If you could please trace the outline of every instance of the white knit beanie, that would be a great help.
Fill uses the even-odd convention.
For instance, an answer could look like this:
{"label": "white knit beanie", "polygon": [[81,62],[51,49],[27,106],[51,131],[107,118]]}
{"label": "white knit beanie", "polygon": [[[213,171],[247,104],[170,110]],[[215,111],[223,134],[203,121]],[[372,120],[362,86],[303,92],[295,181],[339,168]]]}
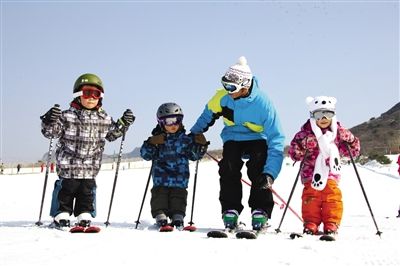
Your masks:
{"label": "white knit beanie", "polygon": [[247,59],[243,56],[241,56],[236,64],[229,67],[224,76],[225,79],[235,83],[243,85],[243,87],[250,87],[252,78],[252,73],[247,63]]}

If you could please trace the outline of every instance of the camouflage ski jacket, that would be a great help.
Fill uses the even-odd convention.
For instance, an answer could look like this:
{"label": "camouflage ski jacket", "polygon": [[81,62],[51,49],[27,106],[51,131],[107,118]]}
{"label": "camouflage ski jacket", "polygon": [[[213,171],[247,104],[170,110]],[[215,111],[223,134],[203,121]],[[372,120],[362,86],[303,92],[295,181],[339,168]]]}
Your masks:
{"label": "camouflage ski jacket", "polygon": [[189,169],[189,160],[195,161],[201,159],[206,152],[207,147],[196,144],[192,136],[185,134],[185,130],[181,130],[173,134],[165,134],[165,143],[156,146],[151,144],[147,141],[144,142],[140,150],[142,158],[146,160],[153,160],[153,183],[154,187],[161,186],[169,187],[186,188],[188,187],[189,178],[190,174]]}

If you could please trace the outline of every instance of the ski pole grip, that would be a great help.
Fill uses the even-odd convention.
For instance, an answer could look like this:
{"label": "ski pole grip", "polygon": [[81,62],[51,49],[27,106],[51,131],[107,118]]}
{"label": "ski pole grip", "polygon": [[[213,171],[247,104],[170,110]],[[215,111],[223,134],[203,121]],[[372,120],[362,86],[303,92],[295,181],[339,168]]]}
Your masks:
{"label": "ski pole grip", "polygon": [[60,105],[58,104],[54,104],[54,107],[58,107],[59,109]]}

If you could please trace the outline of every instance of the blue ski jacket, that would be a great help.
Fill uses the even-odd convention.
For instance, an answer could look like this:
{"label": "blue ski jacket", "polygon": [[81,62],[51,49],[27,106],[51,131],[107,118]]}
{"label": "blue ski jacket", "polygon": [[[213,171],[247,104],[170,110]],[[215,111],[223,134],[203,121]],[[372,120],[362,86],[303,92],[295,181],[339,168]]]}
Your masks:
{"label": "blue ski jacket", "polygon": [[184,128],[173,134],[162,133],[165,135],[165,143],[156,146],[151,144],[147,141],[144,142],[140,149],[141,157],[145,160],[153,160],[153,186],[155,187],[159,186],[183,188],[187,188],[190,174],[189,169],[189,160],[195,161],[201,159],[207,151],[207,147],[195,143],[194,136],[186,135]]}
{"label": "blue ski jacket", "polygon": [[199,118],[191,129],[191,132],[195,134],[206,132],[210,126],[212,126],[219,117],[223,116],[224,127],[220,135],[224,143],[227,141],[244,141],[264,139],[267,141],[267,158],[264,167],[263,173],[269,174],[275,179],[280,172],[283,159],[284,137],[277,113],[271,101],[266,94],[262,92],[258,86],[258,79],[253,75],[253,82],[249,96],[236,99],[232,98],[225,89],[218,89],[215,94],[207,104]]}

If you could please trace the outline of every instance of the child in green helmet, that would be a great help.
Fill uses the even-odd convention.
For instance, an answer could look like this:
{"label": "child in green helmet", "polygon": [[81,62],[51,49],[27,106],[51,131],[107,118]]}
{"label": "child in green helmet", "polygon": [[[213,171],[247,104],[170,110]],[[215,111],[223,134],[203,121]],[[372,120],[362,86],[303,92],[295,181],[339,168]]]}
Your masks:
{"label": "child in green helmet", "polygon": [[102,157],[106,140],[113,141],[126,132],[135,119],[132,112],[129,108],[123,113],[122,117],[115,122],[102,108],[102,100],[104,96],[104,88],[101,79],[93,74],[83,74],[76,80],[73,90],[73,100],[70,104],[69,109],[62,111],[57,105],[51,108],[46,114],[41,117],[42,123],[42,134],[47,138],[59,138],[56,150],[57,173],[59,178],[55,183],[52,197],[50,214],[54,219],[53,225],[58,228],[70,227],[70,215],[77,217],[77,225],[84,227],[90,226],[91,219],[96,216],[96,183],[95,179],[101,167]]}

